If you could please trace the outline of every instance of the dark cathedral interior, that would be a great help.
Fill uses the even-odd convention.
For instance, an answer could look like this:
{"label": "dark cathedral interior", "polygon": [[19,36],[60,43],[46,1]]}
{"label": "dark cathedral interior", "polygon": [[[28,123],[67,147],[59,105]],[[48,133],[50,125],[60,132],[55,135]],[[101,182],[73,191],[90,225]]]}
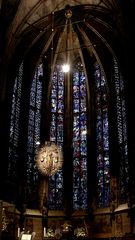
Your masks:
{"label": "dark cathedral interior", "polygon": [[125,240],[135,239],[135,169],[134,165],[135,147],[135,94],[134,90],[135,22],[135,4],[133,0],[27,0],[0,0],[0,145],[1,149],[0,184],[0,240],[40,240],[57,239],[68,240],[72,239]]}

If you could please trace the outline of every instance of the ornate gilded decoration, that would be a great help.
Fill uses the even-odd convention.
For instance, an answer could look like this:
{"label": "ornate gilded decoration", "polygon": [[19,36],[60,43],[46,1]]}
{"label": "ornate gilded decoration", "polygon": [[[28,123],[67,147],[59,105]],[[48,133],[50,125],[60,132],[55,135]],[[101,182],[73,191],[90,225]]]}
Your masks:
{"label": "ornate gilded decoration", "polygon": [[53,175],[62,167],[63,159],[63,155],[61,150],[56,144],[49,142],[45,142],[44,146],[39,149],[36,160],[37,167],[39,171],[42,175],[46,175],[49,176]]}

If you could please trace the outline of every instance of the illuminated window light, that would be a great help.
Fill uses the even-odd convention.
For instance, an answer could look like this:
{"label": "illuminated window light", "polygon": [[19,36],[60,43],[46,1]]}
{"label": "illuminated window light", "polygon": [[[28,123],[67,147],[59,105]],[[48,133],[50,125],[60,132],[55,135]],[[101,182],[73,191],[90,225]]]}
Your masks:
{"label": "illuminated window light", "polygon": [[66,64],[62,65],[62,70],[65,74],[66,73],[70,71],[70,65],[69,64]]}

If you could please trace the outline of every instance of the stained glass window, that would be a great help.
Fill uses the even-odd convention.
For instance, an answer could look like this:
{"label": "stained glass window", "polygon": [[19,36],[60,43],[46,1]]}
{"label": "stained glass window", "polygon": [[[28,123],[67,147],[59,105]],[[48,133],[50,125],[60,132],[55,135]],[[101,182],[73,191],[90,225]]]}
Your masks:
{"label": "stained glass window", "polygon": [[19,127],[20,109],[20,104],[22,92],[22,86],[23,68],[23,63],[22,63],[19,68],[19,70],[17,76],[16,76],[13,88],[12,104],[11,111],[10,129],[9,142],[9,157],[8,172],[8,176],[11,182],[15,182],[16,180],[16,172],[17,168],[16,164],[18,159],[18,152],[19,134]]}
{"label": "stained glass window", "polygon": [[117,62],[115,58],[114,60],[114,77],[115,85],[116,99],[117,117],[118,135],[118,139],[120,158],[120,195],[121,203],[123,203],[127,201],[128,185],[129,178],[128,163],[128,154],[127,135],[126,115],[125,101],[124,92],[124,84],[122,76]]}
{"label": "stained glass window", "polygon": [[104,75],[100,68],[99,64],[96,64],[95,75],[95,93],[96,113],[96,129],[97,159],[97,202],[99,207],[104,207],[108,206],[109,202],[110,190],[109,184],[110,186],[110,173],[109,168],[110,170],[109,157],[109,136],[108,115],[108,109],[107,86]]}
{"label": "stained glass window", "polygon": [[73,75],[73,210],[86,210],[87,208],[87,117],[86,110],[87,112],[86,91],[86,78],[82,68],[81,68],[74,70]]}
{"label": "stained glass window", "polygon": [[[64,74],[61,70],[61,66],[60,65],[56,65],[56,67],[52,77],[51,97],[51,117],[50,136],[50,141],[53,142],[58,145],[61,150],[62,150],[63,146],[63,136],[64,116]],[[63,208],[63,172],[61,169],[53,176],[49,177],[49,195],[48,199],[49,209],[62,210]]]}
{"label": "stained glass window", "polygon": [[42,82],[40,77],[43,76],[43,71],[42,64],[40,64],[37,68],[33,79],[32,82],[30,93],[30,104],[29,113],[28,132],[28,137],[27,148],[28,158],[26,164],[26,176],[27,180],[26,180],[28,188],[27,191],[28,196],[36,190],[35,187],[36,182],[37,184],[38,174],[34,161],[35,152],[40,142],[40,126],[41,114],[40,109],[41,111],[42,90]]}

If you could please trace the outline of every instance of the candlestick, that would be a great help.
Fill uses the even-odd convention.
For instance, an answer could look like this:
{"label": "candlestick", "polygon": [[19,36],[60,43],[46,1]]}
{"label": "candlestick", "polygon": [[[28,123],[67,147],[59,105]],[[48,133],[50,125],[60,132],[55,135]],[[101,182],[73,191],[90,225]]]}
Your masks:
{"label": "candlestick", "polygon": [[46,237],[46,228],[44,226],[44,232],[43,230],[44,234],[44,237]]}
{"label": "candlestick", "polygon": [[20,235],[20,227],[18,227],[18,239]]}

